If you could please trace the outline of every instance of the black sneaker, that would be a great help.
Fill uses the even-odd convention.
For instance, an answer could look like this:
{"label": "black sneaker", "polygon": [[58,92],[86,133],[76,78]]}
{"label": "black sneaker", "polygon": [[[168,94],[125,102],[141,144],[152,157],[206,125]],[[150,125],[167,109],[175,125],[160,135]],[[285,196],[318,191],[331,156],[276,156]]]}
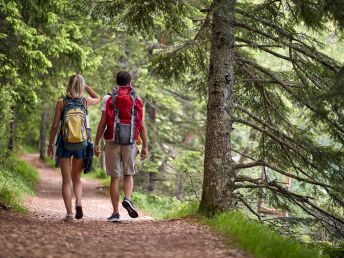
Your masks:
{"label": "black sneaker", "polygon": [[119,213],[113,213],[108,219],[107,217],[107,221],[110,222],[120,222],[120,217]]}
{"label": "black sneaker", "polygon": [[134,206],[134,205],[132,201],[126,198],[125,197],[122,203],[122,206],[127,210],[130,217],[132,218],[136,218],[138,217],[138,213]]}
{"label": "black sneaker", "polygon": [[82,206],[76,206],[76,211],[75,218],[77,219],[81,219],[83,216]]}

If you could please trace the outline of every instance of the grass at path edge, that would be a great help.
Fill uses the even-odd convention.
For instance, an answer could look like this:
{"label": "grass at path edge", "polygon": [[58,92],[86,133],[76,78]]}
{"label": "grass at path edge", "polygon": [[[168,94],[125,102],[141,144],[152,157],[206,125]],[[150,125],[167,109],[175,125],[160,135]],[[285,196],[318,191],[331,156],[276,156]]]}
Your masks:
{"label": "grass at path edge", "polygon": [[[230,238],[235,245],[258,258],[268,257],[271,258],[294,258],[321,257],[318,250],[290,238],[284,237],[259,222],[248,218],[240,212],[227,212],[216,215],[211,218],[207,218],[198,214],[198,202],[182,203],[174,198],[165,197],[139,192],[135,192],[132,197],[138,207],[149,212],[156,218],[182,218],[188,216],[193,216],[199,219],[199,222],[206,224],[216,231]],[[21,160],[17,156],[13,155],[1,160],[0,167],[0,202],[15,211],[20,212],[25,212],[26,210],[23,205],[23,202],[25,194],[35,194],[35,186],[38,181],[38,172],[26,162]],[[96,173],[91,173],[86,177],[91,177],[101,179],[105,179],[104,175],[97,171]]]}
{"label": "grass at path edge", "polygon": [[5,157],[1,157],[0,166],[0,201],[1,207],[6,207],[14,211],[23,213],[27,211],[24,205],[24,198],[26,194],[33,195],[36,193],[35,187],[39,180],[39,176],[37,170],[26,162],[20,159],[14,154]]}
{"label": "grass at path edge", "polygon": [[289,237],[282,236],[258,221],[250,219],[240,212],[236,211],[230,211],[218,214],[210,218],[198,214],[198,202],[191,202],[181,206],[179,209],[164,218],[181,218],[189,216],[197,218],[200,223],[205,224],[217,232],[222,234],[231,240],[231,244],[236,246],[257,258],[307,258],[330,257],[328,256],[320,256],[320,250],[314,248]]}

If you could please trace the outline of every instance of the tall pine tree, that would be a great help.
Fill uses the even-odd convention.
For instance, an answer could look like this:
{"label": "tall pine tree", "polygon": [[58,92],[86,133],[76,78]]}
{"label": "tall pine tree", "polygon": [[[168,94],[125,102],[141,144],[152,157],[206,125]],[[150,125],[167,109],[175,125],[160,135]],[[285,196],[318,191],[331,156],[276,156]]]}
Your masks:
{"label": "tall pine tree", "polygon": [[[263,196],[273,206],[290,212],[294,217],[307,214],[317,219],[328,231],[343,234],[344,221],[342,217],[344,192],[340,184],[343,179],[343,155],[342,146],[344,139],[342,101],[334,91],[339,89],[333,84],[341,64],[321,52],[323,45],[313,35],[323,32],[329,24],[336,28],[339,37],[343,27],[344,6],[338,1],[323,0],[311,1],[295,0],[253,1],[237,2],[233,0],[195,1],[130,1],[115,0],[106,2],[84,1],[80,4],[91,7],[93,16],[104,17],[124,26],[128,33],[139,33],[150,38],[158,30],[174,39],[174,44],[168,46],[162,45],[155,52],[151,61],[151,73],[159,75],[168,81],[176,81],[206,97],[208,101],[203,191],[200,210],[209,215],[241,204],[260,217],[253,205],[258,204],[259,196]],[[271,60],[279,60],[288,69],[280,70],[267,66],[257,59],[257,53],[263,52]],[[251,130],[248,141],[250,145],[240,150],[234,140],[237,130]],[[328,137],[330,144],[326,145],[320,144],[318,138],[324,135]],[[238,154],[246,158],[246,162],[237,163],[232,159]],[[284,177],[292,178],[292,188],[286,187]]]}

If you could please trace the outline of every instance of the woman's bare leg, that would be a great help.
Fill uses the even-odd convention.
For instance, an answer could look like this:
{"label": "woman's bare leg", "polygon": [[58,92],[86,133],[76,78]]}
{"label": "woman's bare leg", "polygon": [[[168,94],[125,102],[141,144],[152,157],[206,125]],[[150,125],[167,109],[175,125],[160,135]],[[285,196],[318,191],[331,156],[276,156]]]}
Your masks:
{"label": "woman's bare leg", "polygon": [[72,179],[73,184],[73,188],[76,199],[76,206],[81,206],[82,190],[82,186],[80,178],[83,167],[83,160],[81,159],[77,159],[73,158],[72,163],[71,177]]}
{"label": "woman's bare leg", "polygon": [[67,215],[72,213],[72,192],[71,173],[71,158],[60,158],[60,165],[62,177],[62,194],[64,202],[67,211]]}

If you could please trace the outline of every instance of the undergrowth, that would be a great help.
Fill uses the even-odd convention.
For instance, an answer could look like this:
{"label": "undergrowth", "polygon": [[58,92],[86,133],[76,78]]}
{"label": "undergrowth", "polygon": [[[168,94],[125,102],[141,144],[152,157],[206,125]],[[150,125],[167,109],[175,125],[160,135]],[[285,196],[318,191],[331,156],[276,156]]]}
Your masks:
{"label": "undergrowth", "polygon": [[3,157],[0,163],[0,202],[2,206],[18,212],[25,212],[26,210],[23,205],[25,193],[26,194],[34,195],[35,191],[35,186],[39,179],[38,172],[32,167],[24,161],[20,160],[17,156],[13,155],[5,158]]}
{"label": "undergrowth", "polygon": [[[133,192],[132,199],[136,206],[140,209],[145,211],[155,218],[163,218],[173,210],[176,210],[183,203],[174,197],[170,197],[161,195],[156,195],[148,193],[138,192]],[[102,169],[94,169],[93,171],[83,176],[85,177],[97,179],[108,189],[111,180]],[[121,192],[121,198],[123,198],[123,192]]]}
{"label": "undergrowth", "polygon": [[236,211],[231,211],[215,215],[214,217],[208,218],[197,213],[198,207],[198,202],[190,202],[183,205],[173,212],[164,217],[167,218],[181,218],[191,216],[198,218],[200,222],[209,225],[211,228],[227,237],[231,240],[231,243],[257,258],[306,258],[329,257],[327,256],[320,256],[320,250],[314,248],[289,237],[284,237],[260,222],[249,218],[240,212]]}

